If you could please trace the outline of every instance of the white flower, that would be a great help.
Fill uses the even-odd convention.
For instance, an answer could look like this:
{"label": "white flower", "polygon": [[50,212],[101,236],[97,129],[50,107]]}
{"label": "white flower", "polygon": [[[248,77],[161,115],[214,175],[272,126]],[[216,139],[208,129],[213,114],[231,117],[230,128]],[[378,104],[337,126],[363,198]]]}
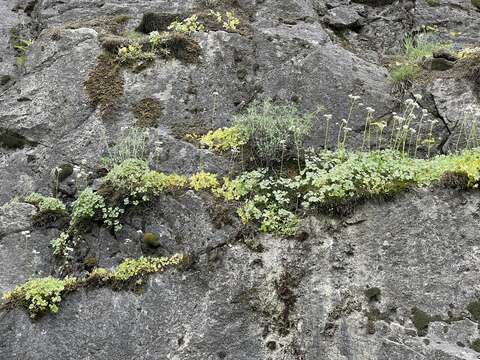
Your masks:
{"label": "white flower", "polygon": [[341,123],[347,124],[347,120],[343,118],[341,121],[343,122]]}
{"label": "white flower", "polygon": [[412,128],[411,127],[410,132],[413,134],[417,133],[416,132],[416,130]]}
{"label": "white flower", "polygon": [[344,131],[347,132],[352,130],[352,128],[346,127],[344,127]]}
{"label": "white flower", "polygon": [[376,110],[371,107],[367,107],[366,109],[368,113],[373,114],[375,111]]}
{"label": "white flower", "polygon": [[422,114],[423,116],[427,116],[428,114],[428,110],[426,109],[422,109]]}
{"label": "white flower", "polygon": [[407,105],[412,105],[414,104],[414,100],[410,98],[408,99],[406,99],[404,103]]}
{"label": "white flower", "polygon": [[324,116],[327,120],[331,120],[332,118],[332,114],[325,114]]}
{"label": "white flower", "polygon": [[421,94],[415,94],[413,95],[414,97],[417,101],[421,101],[423,98]]}
{"label": "white flower", "polygon": [[80,163],[83,165],[86,165],[87,164],[87,160],[86,159],[82,159]]}

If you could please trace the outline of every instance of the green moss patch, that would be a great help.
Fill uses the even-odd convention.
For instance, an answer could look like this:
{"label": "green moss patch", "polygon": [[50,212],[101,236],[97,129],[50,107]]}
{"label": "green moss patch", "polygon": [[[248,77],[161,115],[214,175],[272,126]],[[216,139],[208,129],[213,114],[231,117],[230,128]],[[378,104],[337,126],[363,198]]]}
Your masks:
{"label": "green moss patch", "polygon": [[480,300],[479,300],[471,302],[467,305],[467,309],[470,313],[475,321],[480,321]]}
{"label": "green moss patch", "polygon": [[476,339],[470,344],[470,348],[474,350],[475,351],[480,353],[480,339],[478,338]]}
{"label": "green moss patch", "polygon": [[412,310],[412,320],[417,330],[417,334],[422,337],[426,335],[428,331],[428,327],[431,322],[436,321],[442,321],[441,317],[437,315],[436,316],[432,316],[421,310],[415,307]]}
{"label": "green moss patch", "polygon": [[86,91],[92,105],[99,107],[103,116],[107,117],[112,114],[118,99],[123,95],[124,89],[124,81],[120,66],[110,57],[105,54],[101,54],[98,59],[95,67],[84,84]]}
{"label": "green moss patch", "polygon": [[373,287],[365,290],[365,295],[369,301],[378,301],[380,300],[381,290],[377,287]]}
{"label": "green moss patch", "polygon": [[152,127],[156,127],[160,118],[163,109],[161,104],[158,100],[151,98],[144,98],[133,106],[133,113],[137,120],[136,125],[138,127],[147,128]]}
{"label": "green moss patch", "polygon": [[32,193],[25,198],[25,202],[36,206],[38,210],[34,217],[37,220],[45,218],[47,216],[67,216],[67,211],[65,205],[58,199],[51,197],[47,197],[43,195],[36,193]]}

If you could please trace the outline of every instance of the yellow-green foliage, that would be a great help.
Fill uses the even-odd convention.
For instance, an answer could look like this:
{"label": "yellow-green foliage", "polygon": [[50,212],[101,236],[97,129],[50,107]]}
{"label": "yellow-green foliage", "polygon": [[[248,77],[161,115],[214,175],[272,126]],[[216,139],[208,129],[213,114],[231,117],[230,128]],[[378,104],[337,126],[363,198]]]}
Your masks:
{"label": "yellow-green foliage", "polygon": [[216,195],[222,197],[227,201],[240,200],[241,197],[247,193],[246,187],[243,181],[239,179],[232,180],[224,176],[222,186],[217,187],[211,190]]}
{"label": "yellow-green foliage", "polygon": [[233,149],[237,149],[241,148],[245,144],[247,140],[245,135],[238,126],[234,126],[229,128],[221,128],[213,131],[209,131],[206,135],[200,137],[200,143],[205,146],[212,150],[221,151],[225,151]]}
{"label": "yellow-green foliage", "polygon": [[101,268],[96,268],[84,278],[67,277],[60,279],[49,277],[30,280],[14,289],[3,294],[3,298],[7,305],[21,305],[25,307],[33,319],[47,312],[55,313],[58,312],[58,306],[62,299],[62,295],[79,287],[86,286],[96,281],[101,281],[104,285],[113,282],[125,282],[133,278],[163,271],[169,266],[173,266],[181,264],[189,258],[184,255],[177,254],[171,257],[143,257],[136,259],[128,259],[119,264],[115,270],[111,271]]}
{"label": "yellow-green foliage", "polygon": [[216,12],[212,10],[211,9],[210,13],[213,17],[214,16],[219,23],[222,24],[223,28],[228,31],[236,31],[239,24],[240,24],[240,20],[236,17],[234,13],[230,11],[227,11],[223,16],[220,12]]}
{"label": "yellow-green foliage", "polygon": [[463,58],[468,57],[474,55],[480,54],[480,47],[467,47],[461,50],[462,51],[457,52],[457,55],[459,58]]}
{"label": "yellow-green foliage", "polygon": [[32,279],[23,284],[18,286],[13,290],[3,294],[3,299],[9,302],[22,304],[28,311],[31,317],[34,318],[48,311],[55,313],[58,311],[58,305],[61,300],[61,296],[67,286],[73,282],[72,278],[58,279],[51,277],[45,277],[47,278]]}
{"label": "yellow-green foliage", "polygon": [[124,47],[121,47],[118,51],[118,60],[122,63],[135,63],[141,61],[149,62],[154,60],[156,56],[154,51],[144,51],[139,43],[134,43]]}
{"label": "yellow-green foliage", "polygon": [[217,187],[219,183],[218,182],[217,175],[209,173],[204,172],[202,171],[191,176],[190,179],[190,187],[197,191],[202,190],[209,189],[213,189]]}
{"label": "yellow-green foliage", "polygon": [[38,208],[38,215],[49,214],[57,214],[64,215],[67,213],[65,205],[59,200],[55,198],[51,197],[47,197],[42,195],[38,193],[32,193],[25,198],[25,202],[34,205]]}
{"label": "yellow-green foliage", "polygon": [[469,180],[468,187],[475,187],[480,177],[480,149],[471,149],[469,150],[465,150],[458,154],[440,155],[428,160],[417,159],[416,162],[417,171],[416,176],[416,182],[420,185],[427,185],[439,179],[447,172],[455,172],[467,174]]}
{"label": "yellow-green foliage", "polygon": [[187,177],[181,175],[173,174],[169,174],[169,175],[155,171],[150,171],[144,175],[142,180],[144,183],[147,190],[154,195],[158,195],[164,191],[168,189],[172,190],[179,189],[186,187],[187,183]]}
{"label": "yellow-green foliage", "polygon": [[200,31],[204,31],[206,27],[202,24],[198,22],[198,19],[197,15],[192,15],[192,16],[182,21],[175,21],[170,24],[168,28],[168,29],[176,32],[185,33],[190,33]]}
{"label": "yellow-green foliage", "polygon": [[480,149],[470,149],[457,154],[443,155],[428,159],[412,159],[395,150],[387,150],[367,152],[355,152],[339,151],[334,153],[326,152],[307,158],[305,169],[296,177],[288,178],[268,176],[266,171],[254,171],[243,175],[232,181],[225,181],[222,187],[213,191],[220,195],[228,194],[225,198],[244,201],[237,211],[243,223],[254,221],[258,223],[261,231],[290,235],[295,233],[298,221],[296,214],[309,209],[331,207],[342,202],[395,193],[412,186],[425,186],[439,180],[448,172],[468,175],[468,187],[477,187],[480,176]]}
{"label": "yellow-green foliage", "polygon": [[149,274],[161,271],[168,266],[177,265],[181,263],[185,260],[185,256],[177,254],[169,258],[167,257],[141,257],[137,259],[127,259],[117,266],[116,270],[110,274],[110,278],[117,281],[125,281],[137,276]]}

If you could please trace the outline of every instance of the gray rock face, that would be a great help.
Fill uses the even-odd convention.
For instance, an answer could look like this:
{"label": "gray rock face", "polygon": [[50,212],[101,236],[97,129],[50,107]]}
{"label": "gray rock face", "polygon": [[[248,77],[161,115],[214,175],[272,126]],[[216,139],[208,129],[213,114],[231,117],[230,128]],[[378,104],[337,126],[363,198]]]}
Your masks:
{"label": "gray rock face", "polygon": [[[69,206],[83,185],[76,170],[58,180],[54,168],[78,166],[89,174],[94,187],[100,185],[100,157],[124,135],[122,129],[137,124],[136,106],[147,98],[158,104],[156,126],[146,129],[149,166],[168,173],[189,174],[202,170],[225,175],[232,169],[231,160],[195,146],[183,138],[188,133],[201,133],[231,124],[233,116],[245,110],[253,100],[266,98],[297,103],[301,111],[314,111],[323,106],[336,122],[348,116],[349,94],[360,95],[363,106],[351,118],[352,135],[347,146],[355,147],[362,139],[365,106],[375,107],[377,116],[386,118],[397,109],[400,95],[392,85],[385,65],[389,55],[401,54],[404,33],[419,31],[422,25],[438,24],[434,37],[439,41],[454,40],[455,47],[479,43],[478,13],[469,0],[398,2],[386,1],[300,0],[96,1],[5,1],[0,2],[0,251],[0,291],[5,291],[33,277],[59,273],[49,242],[62,231],[60,224],[41,226],[32,222],[33,206],[21,202],[22,196],[35,191],[48,195],[57,194]],[[91,262],[76,263],[75,272],[81,274],[93,264],[111,269],[125,258],[192,253],[194,264],[182,271],[171,270],[150,277],[136,292],[91,287],[67,294],[57,315],[48,315],[34,323],[22,309],[0,310],[0,359],[161,359],[184,360],[204,359],[325,360],[472,360],[480,357],[470,346],[480,337],[478,320],[466,308],[479,297],[479,193],[438,190],[413,191],[388,202],[372,202],[359,206],[350,218],[310,217],[301,223],[304,236],[296,239],[262,235],[246,240],[238,217],[203,193],[168,194],[126,216],[123,230],[115,234],[96,225],[80,238],[77,257]],[[108,118],[90,99],[84,83],[95,70],[106,33],[136,30],[147,12],[178,19],[206,10],[209,6],[223,11],[233,9],[246,27],[237,33],[217,29],[190,35],[202,48],[197,62],[159,59],[139,72],[124,66],[119,72],[118,93]],[[462,58],[450,68],[413,86],[408,91],[424,95],[421,105],[440,120],[434,134],[442,139],[441,150],[455,149],[464,109],[480,114],[478,91],[474,77],[464,75]],[[325,141],[325,117],[317,115],[307,145],[321,148]],[[25,61],[15,63],[17,40],[35,39],[22,55]],[[149,246],[143,237],[147,232],[157,235],[155,246]],[[111,22],[122,14],[131,17],[125,25]],[[336,128],[330,127],[329,142],[337,138]]]}
{"label": "gray rock face", "polygon": [[[107,288],[82,291],[67,296],[58,314],[32,323],[21,309],[4,312],[1,318],[2,358],[25,359],[100,359],[104,358],[173,359],[352,359],[477,359],[479,355],[467,346],[479,336],[478,323],[465,308],[479,296],[477,266],[479,224],[476,216],[480,199],[479,194],[424,190],[402,196],[394,201],[360,206],[354,216],[343,221],[311,218],[304,221],[303,228],[310,236],[303,241],[265,236],[258,238],[264,249],[261,253],[253,252],[241,243],[222,244],[198,255],[193,268],[185,272],[170,271],[153,276],[144,284],[142,293],[116,292]],[[432,319],[426,328],[418,329],[413,321],[413,308],[419,309]],[[377,296],[368,298],[366,289],[378,288]],[[205,234],[199,233],[191,242],[198,241]]]}

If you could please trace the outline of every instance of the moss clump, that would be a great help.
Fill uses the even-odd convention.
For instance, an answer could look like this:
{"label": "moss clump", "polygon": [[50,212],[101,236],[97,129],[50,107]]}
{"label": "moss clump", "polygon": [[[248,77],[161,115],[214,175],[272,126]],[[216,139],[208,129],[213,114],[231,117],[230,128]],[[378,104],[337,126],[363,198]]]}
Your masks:
{"label": "moss clump", "polygon": [[131,44],[131,40],[127,38],[122,36],[112,35],[111,34],[105,36],[101,38],[101,43],[103,48],[107,51],[113,54],[117,54],[119,49],[123,47],[125,47]]}
{"label": "moss clump", "polygon": [[99,107],[102,113],[102,116],[108,116],[112,114],[117,101],[123,94],[124,88],[124,82],[121,68],[112,58],[105,54],[101,54],[97,60],[97,63],[95,67],[84,84],[87,94],[92,104]]}
{"label": "moss clump", "polygon": [[134,115],[137,119],[136,126],[143,128],[155,127],[158,125],[158,121],[162,113],[162,107],[161,103],[157,100],[152,98],[144,98],[133,106],[133,111]]}
{"label": "moss clump", "polygon": [[381,290],[377,287],[373,287],[365,290],[365,295],[369,301],[378,301],[380,300]]}
{"label": "moss clump", "polygon": [[413,308],[412,311],[412,320],[414,324],[417,329],[417,332],[419,336],[424,336],[427,334],[429,323],[433,320],[432,317],[423,311],[417,308]]}
{"label": "moss clump", "polygon": [[146,245],[152,248],[156,248],[160,246],[160,242],[157,234],[152,232],[146,232],[143,237],[143,240]]}
{"label": "moss clump", "polygon": [[72,165],[67,163],[68,164],[63,164],[56,168],[56,172],[55,173],[56,179],[58,182],[62,182],[63,181],[73,174],[73,170],[74,170]]}
{"label": "moss clump", "polygon": [[95,256],[88,256],[83,259],[82,263],[87,271],[90,271],[97,267],[97,260]]}
{"label": "moss clump", "polygon": [[63,216],[67,214],[66,206],[59,200],[55,198],[49,197],[44,196],[38,193],[32,193],[25,198],[25,202],[34,205],[38,208],[38,213],[37,211],[36,217],[41,217],[47,215],[56,215]]}
{"label": "moss clump", "polygon": [[186,63],[198,63],[201,52],[201,48],[199,44],[194,40],[190,38],[184,34],[179,33],[175,33],[170,36],[164,41],[165,47],[169,50],[173,57],[177,59]]}
{"label": "moss clump", "polygon": [[470,179],[468,174],[463,171],[447,171],[441,176],[440,183],[443,187],[456,189],[465,190],[469,188]]}
{"label": "moss clump", "polygon": [[478,338],[476,339],[470,344],[470,348],[474,350],[475,351],[480,353],[480,339]]}
{"label": "moss clump", "polygon": [[480,321],[480,300],[475,301],[471,302],[467,305],[467,309],[470,313],[475,321]]}

